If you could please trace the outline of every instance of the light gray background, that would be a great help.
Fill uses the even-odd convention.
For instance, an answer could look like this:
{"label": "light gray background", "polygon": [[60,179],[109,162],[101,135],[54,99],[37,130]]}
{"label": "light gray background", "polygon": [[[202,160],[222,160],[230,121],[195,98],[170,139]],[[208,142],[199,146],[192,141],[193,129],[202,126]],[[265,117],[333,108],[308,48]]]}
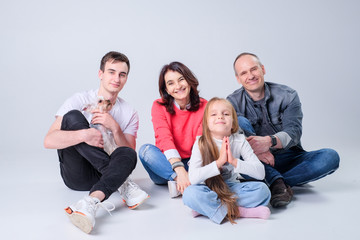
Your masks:
{"label": "light gray background", "polygon": [[0,144],[1,153],[8,152],[40,153],[44,151],[43,138],[54,119],[54,114],[64,100],[75,92],[95,88],[99,85],[97,74],[101,57],[111,49],[125,53],[131,60],[131,69],[127,85],[120,94],[138,110],[141,123],[138,136],[138,147],[144,143],[154,142],[150,113],[152,101],[159,97],[157,82],[160,69],[165,64],[175,60],[185,63],[199,79],[201,96],[208,99],[214,96],[225,97],[240,86],[236,81],[232,67],[233,59],[243,51],[255,52],[260,57],[267,71],[265,80],[286,84],[298,90],[303,106],[304,116],[303,146],[308,149],[323,147],[343,147],[354,146],[359,127],[360,112],[357,103],[359,87],[358,59],[360,54],[359,5],[358,1],[201,1],[44,1],[1,1],[0,27],[1,31],[0,60],[2,91],[0,98],[4,108],[0,121],[2,127]]}
{"label": "light gray background", "polygon": [[[235,56],[244,51],[256,53],[261,59],[267,71],[264,80],[286,84],[298,91],[303,105],[304,118],[302,144],[308,150],[329,147],[336,149],[341,157],[340,176],[356,184],[359,164],[358,142],[360,112],[358,104],[360,40],[360,2],[355,0],[285,1],[197,0],[167,1],[163,0],[143,1],[85,1],[47,1],[43,0],[27,1],[0,1],[0,46],[1,100],[3,107],[0,119],[1,132],[0,143],[0,160],[2,171],[1,177],[2,186],[12,187],[7,176],[14,175],[17,179],[37,167],[43,172],[49,171],[39,159],[45,159],[52,163],[54,178],[59,179],[56,151],[43,149],[43,139],[54,119],[54,114],[66,98],[76,92],[98,87],[99,83],[97,76],[101,57],[107,52],[113,50],[125,53],[131,60],[131,69],[128,81],[120,95],[138,110],[140,117],[140,128],[138,133],[137,148],[146,143],[155,143],[150,114],[152,102],[159,97],[157,85],[159,72],[162,66],[172,61],[180,61],[187,65],[199,79],[201,96],[208,99],[214,96],[225,97],[241,86],[236,81],[232,67]],[[148,177],[139,161],[135,173],[135,179]],[[14,167],[13,162],[15,156],[22,156]],[[30,177],[41,179],[41,174],[35,173]],[[21,169],[25,163],[29,165],[35,168]]]}

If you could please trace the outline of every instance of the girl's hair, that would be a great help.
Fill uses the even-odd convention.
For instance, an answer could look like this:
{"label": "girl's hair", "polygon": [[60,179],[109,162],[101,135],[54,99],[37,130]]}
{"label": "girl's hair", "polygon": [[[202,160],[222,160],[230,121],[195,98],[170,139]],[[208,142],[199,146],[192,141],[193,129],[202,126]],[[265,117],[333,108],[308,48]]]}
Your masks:
{"label": "girl's hair", "polygon": [[171,62],[170,64],[164,65],[160,73],[159,80],[159,92],[163,101],[158,103],[166,107],[166,109],[171,115],[176,114],[173,106],[174,98],[166,92],[165,74],[169,71],[175,71],[179,73],[184,77],[186,81],[190,86],[191,90],[190,91],[190,107],[187,111],[196,111],[199,109],[200,103],[199,90],[198,92],[197,88],[199,84],[197,79],[188,67],[183,64],[179,62]]}
{"label": "girl's hair", "polygon": [[[205,107],[202,125],[203,125],[203,135],[199,139],[199,147],[203,161],[203,166],[215,161],[219,158],[219,152],[218,148],[213,139],[211,133],[209,129],[208,124],[209,109],[214,103],[218,101],[222,102],[227,105],[232,109],[231,113],[233,120],[233,122],[231,130],[231,134],[238,132],[239,128],[236,111],[233,107],[230,102],[225,99],[215,97],[210,100]],[[227,213],[227,217],[231,223],[235,223],[234,218],[239,217],[239,211],[237,203],[237,197],[230,190],[228,186],[223,179],[221,175],[218,175],[213,177],[206,180],[205,183],[212,191],[216,192],[222,204],[227,206],[228,211]]]}

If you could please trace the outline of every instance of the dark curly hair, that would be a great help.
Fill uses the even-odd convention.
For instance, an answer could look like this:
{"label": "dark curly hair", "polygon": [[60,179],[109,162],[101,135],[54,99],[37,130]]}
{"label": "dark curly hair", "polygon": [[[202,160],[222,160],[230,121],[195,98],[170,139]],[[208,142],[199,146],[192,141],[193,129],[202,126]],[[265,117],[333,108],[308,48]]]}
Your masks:
{"label": "dark curly hair", "polygon": [[190,107],[187,111],[196,111],[199,109],[200,103],[199,90],[198,92],[197,88],[199,84],[197,79],[188,67],[183,64],[179,62],[171,62],[170,64],[164,65],[160,73],[159,80],[159,92],[163,102],[157,102],[166,107],[166,110],[171,114],[176,114],[173,106],[174,100],[172,96],[168,94],[166,90],[165,75],[168,71],[175,71],[179,73],[184,77],[186,81],[190,86],[191,90],[190,91]]}

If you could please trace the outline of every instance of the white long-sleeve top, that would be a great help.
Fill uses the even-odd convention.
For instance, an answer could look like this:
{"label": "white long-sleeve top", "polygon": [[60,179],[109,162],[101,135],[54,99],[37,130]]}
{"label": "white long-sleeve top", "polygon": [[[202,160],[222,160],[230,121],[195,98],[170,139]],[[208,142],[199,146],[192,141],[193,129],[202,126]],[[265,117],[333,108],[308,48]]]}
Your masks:
{"label": "white long-sleeve top", "polygon": [[[237,158],[237,166],[235,169],[233,165],[228,163],[224,164],[220,170],[217,166],[215,161],[214,161],[207,165],[203,166],[203,162],[198,143],[199,137],[197,137],[192,149],[192,153],[189,162],[189,179],[192,184],[203,184],[205,181],[207,179],[221,174],[224,180],[230,181],[234,181],[238,182],[238,179],[244,179],[240,174],[244,174],[258,180],[263,180],[265,176],[265,172],[263,164],[262,164],[254,153],[250,145],[246,140],[244,134],[237,133],[230,135],[229,140],[232,154],[234,158]],[[220,152],[220,150],[223,141],[213,138]],[[240,160],[240,156],[241,156],[243,160]]]}

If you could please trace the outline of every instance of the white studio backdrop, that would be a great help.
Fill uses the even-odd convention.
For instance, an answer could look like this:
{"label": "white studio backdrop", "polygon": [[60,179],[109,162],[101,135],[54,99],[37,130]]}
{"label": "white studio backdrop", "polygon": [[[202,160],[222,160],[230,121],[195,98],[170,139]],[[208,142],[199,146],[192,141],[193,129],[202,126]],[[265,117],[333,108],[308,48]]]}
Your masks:
{"label": "white studio backdrop", "polygon": [[360,2],[355,0],[288,1],[196,0],[169,1],[164,0],[142,1],[93,1],[47,1],[43,0],[27,1],[0,1],[0,43],[1,101],[4,107],[0,119],[1,126],[0,155],[18,153],[40,154],[50,150],[43,149],[43,139],[54,119],[54,114],[66,98],[70,97],[73,93],[98,87],[99,81],[97,76],[101,57],[107,52],[113,50],[123,52],[130,58],[131,64],[129,79],[120,96],[129,102],[138,110],[140,118],[137,147],[145,143],[155,143],[150,113],[152,103],[158,96],[158,76],[162,66],[172,61],[180,61],[189,67],[199,79],[201,96],[207,99],[216,96],[225,97],[239,87],[232,68],[233,61],[238,54],[245,51],[258,54],[266,69],[265,80],[286,84],[298,91],[303,105],[304,116],[302,141],[305,148],[310,150],[323,147],[339,148],[355,147],[359,130],[360,111],[357,102],[359,87],[358,66],[360,34],[359,28],[360,16]]}

